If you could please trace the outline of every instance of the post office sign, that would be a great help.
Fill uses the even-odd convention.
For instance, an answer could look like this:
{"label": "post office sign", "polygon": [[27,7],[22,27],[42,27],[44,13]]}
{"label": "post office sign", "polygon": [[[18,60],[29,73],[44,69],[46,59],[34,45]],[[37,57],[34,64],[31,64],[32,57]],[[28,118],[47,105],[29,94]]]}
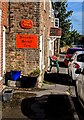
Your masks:
{"label": "post office sign", "polygon": [[20,23],[21,27],[25,29],[29,29],[32,28],[33,24],[32,20],[23,19]]}

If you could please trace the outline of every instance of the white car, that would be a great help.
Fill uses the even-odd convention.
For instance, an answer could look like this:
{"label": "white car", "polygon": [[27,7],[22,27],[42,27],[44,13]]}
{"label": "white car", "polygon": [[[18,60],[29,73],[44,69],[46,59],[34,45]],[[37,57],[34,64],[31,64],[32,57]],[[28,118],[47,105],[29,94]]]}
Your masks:
{"label": "white car", "polygon": [[84,66],[84,51],[76,51],[71,58],[68,64],[68,72],[69,76],[73,77],[72,78],[72,80],[76,80],[76,79],[79,74],[76,74],[75,72],[78,68],[82,68],[83,70]]}
{"label": "white car", "polygon": [[83,107],[84,107],[84,68],[82,71],[81,68],[80,68],[76,70],[76,74],[79,74],[76,80],[76,94],[79,100]]}

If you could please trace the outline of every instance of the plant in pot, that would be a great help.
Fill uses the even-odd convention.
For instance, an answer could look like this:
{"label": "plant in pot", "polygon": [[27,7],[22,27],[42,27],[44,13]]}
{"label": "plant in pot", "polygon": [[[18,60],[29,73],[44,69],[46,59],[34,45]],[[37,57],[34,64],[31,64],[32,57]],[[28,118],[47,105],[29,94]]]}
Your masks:
{"label": "plant in pot", "polygon": [[22,79],[22,87],[30,88],[31,87],[35,87],[35,86],[37,82],[37,80],[40,74],[40,69],[38,68],[35,69],[31,71],[33,72],[28,73],[28,75],[27,76],[23,76]]}
{"label": "plant in pot", "polygon": [[40,70],[41,69],[37,68],[35,69],[31,72],[27,75],[33,77],[38,77],[40,74]]}

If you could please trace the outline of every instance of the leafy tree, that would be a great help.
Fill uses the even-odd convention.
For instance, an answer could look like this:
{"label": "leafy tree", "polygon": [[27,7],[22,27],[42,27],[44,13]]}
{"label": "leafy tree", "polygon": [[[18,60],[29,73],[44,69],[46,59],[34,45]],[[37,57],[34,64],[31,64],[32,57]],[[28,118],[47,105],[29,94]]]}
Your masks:
{"label": "leafy tree", "polygon": [[[61,43],[60,41],[61,46],[67,45],[71,45],[72,42],[74,42],[74,38],[78,39],[79,37],[79,33],[78,35],[77,31],[73,30],[74,31],[70,31],[70,28],[72,24],[70,18],[68,18],[72,15],[73,11],[71,10],[72,11],[67,11],[67,6],[68,6],[67,2],[54,2],[53,5],[55,13],[55,18],[59,18],[60,28],[61,26],[62,30]],[[73,34],[73,38],[72,36]]]}
{"label": "leafy tree", "polygon": [[84,48],[84,35],[81,35],[79,42],[79,44],[83,45]]}
{"label": "leafy tree", "polygon": [[71,32],[71,38],[70,36],[71,40],[70,38],[71,42],[71,43],[78,44],[79,44],[80,38],[80,36],[78,32],[76,31],[78,30],[74,30],[72,31]]}

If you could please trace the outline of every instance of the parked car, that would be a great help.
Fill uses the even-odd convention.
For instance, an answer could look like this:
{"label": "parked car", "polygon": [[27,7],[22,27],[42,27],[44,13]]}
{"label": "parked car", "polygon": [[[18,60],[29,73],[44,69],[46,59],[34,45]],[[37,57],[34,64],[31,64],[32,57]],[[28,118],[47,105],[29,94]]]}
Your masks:
{"label": "parked car", "polygon": [[69,62],[69,61],[72,56],[74,53],[74,52],[79,51],[84,51],[84,49],[82,48],[68,48],[67,52],[64,59],[64,63],[67,67]]}
{"label": "parked car", "polygon": [[76,70],[76,74],[80,74],[79,75],[76,80],[76,94],[79,100],[83,107],[84,109],[84,68],[83,70],[80,68]]}
{"label": "parked car", "polygon": [[78,74],[75,73],[75,71],[79,68],[84,68],[84,51],[76,51],[71,58],[68,64],[68,73],[70,77],[71,75],[72,79],[72,80],[76,80],[76,79],[78,75]]}
{"label": "parked car", "polygon": [[83,45],[72,45],[73,48],[79,48],[77,47],[82,48],[83,48]]}

